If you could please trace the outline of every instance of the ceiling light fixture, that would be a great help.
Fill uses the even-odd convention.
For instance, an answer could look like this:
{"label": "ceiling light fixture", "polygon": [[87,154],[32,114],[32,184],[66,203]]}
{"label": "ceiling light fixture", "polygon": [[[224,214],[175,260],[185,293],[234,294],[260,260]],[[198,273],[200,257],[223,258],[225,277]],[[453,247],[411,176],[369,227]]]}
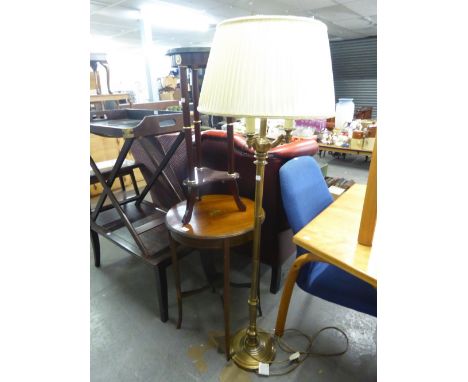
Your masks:
{"label": "ceiling light fixture", "polygon": [[182,30],[201,31],[207,31],[212,24],[216,24],[216,20],[209,16],[205,12],[185,7],[164,2],[159,2],[141,6],[140,10],[143,17],[149,21],[151,25],[158,28]]}

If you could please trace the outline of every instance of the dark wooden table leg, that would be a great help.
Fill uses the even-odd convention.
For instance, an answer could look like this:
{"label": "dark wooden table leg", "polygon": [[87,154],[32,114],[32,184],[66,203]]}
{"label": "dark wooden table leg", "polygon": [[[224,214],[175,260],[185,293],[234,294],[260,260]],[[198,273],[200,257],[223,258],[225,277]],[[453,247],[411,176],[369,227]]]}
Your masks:
{"label": "dark wooden table leg", "polygon": [[175,284],[178,308],[178,319],[176,327],[180,330],[182,319],[182,297],[180,279],[180,273],[178,261],[176,248],[176,244],[170,232],[168,232],[170,248],[172,260],[172,268],[173,266]]}
{"label": "dark wooden table leg", "polygon": [[230,357],[230,246],[229,239],[225,239],[223,243],[224,247],[224,288],[223,292],[224,314],[225,338],[225,348],[226,360],[229,361]]}
{"label": "dark wooden table leg", "polygon": [[100,267],[100,246],[99,237],[98,233],[92,230],[90,230],[91,236],[91,241],[93,249],[94,257],[95,267]]}
{"label": "dark wooden table leg", "polygon": [[168,290],[167,285],[166,266],[161,264],[162,265],[157,265],[153,267],[156,283],[157,296],[158,300],[158,305],[160,316],[161,322],[166,322],[168,319]]}
{"label": "dark wooden table leg", "polygon": [[200,258],[203,269],[205,276],[206,277],[208,282],[211,286],[212,292],[216,292],[216,290],[215,285],[214,285],[217,273],[214,261],[214,253],[210,250],[200,250]]}

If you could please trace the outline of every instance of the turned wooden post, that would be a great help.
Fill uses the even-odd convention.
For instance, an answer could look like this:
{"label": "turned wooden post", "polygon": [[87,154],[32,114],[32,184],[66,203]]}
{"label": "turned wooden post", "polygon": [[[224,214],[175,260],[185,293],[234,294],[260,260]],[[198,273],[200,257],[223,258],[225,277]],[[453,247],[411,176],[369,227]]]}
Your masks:
{"label": "turned wooden post", "polygon": [[233,124],[235,121],[235,119],[231,117],[227,117],[227,145],[228,167],[228,173],[231,174],[235,172],[234,159],[234,152],[233,148],[234,144],[233,131]]}
{"label": "turned wooden post", "polygon": [[200,168],[202,159],[201,158],[201,125],[200,114],[198,111],[199,92],[198,73],[198,69],[193,68],[192,71],[192,95],[194,110],[193,109],[194,121],[195,143],[196,150],[195,155],[195,166]]}

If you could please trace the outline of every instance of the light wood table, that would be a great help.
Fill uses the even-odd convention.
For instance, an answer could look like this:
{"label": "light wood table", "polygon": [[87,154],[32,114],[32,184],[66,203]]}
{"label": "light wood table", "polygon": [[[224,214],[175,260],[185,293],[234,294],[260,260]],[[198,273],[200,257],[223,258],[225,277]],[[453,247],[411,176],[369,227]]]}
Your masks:
{"label": "light wood table", "polygon": [[329,145],[320,143],[319,146],[319,156],[321,156],[322,151],[326,153],[327,152],[329,151],[344,154],[349,154],[365,156],[367,161],[367,157],[372,157],[374,151],[370,150],[360,149],[354,149],[347,147],[341,147],[333,145]]}
{"label": "light wood table", "polygon": [[293,242],[302,247],[324,261],[340,268],[350,273],[377,288],[377,278],[375,260],[371,255],[372,247],[359,244],[358,239],[359,229],[366,189],[366,185],[355,184],[347,191],[293,237]]}

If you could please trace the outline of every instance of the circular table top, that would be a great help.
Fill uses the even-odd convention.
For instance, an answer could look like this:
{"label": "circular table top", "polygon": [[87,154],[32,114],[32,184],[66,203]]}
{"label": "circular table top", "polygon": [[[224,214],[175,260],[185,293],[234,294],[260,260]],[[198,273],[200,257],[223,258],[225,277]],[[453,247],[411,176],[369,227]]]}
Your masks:
{"label": "circular table top", "polygon": [[185,201],[179,203],[168,211],[166,215],[166,225],[169,230],[180,235],[196,239],[219,239],[239,236],[253,231],[254,225],[254,202],[249,199],[240,197],[246,207],[246,211],[239,211],[232,195],[203,195],[201,201],[196,201],[193,211],[191,220],[188,224],[182,225],[181,221],[185,213],[186,207]]}

